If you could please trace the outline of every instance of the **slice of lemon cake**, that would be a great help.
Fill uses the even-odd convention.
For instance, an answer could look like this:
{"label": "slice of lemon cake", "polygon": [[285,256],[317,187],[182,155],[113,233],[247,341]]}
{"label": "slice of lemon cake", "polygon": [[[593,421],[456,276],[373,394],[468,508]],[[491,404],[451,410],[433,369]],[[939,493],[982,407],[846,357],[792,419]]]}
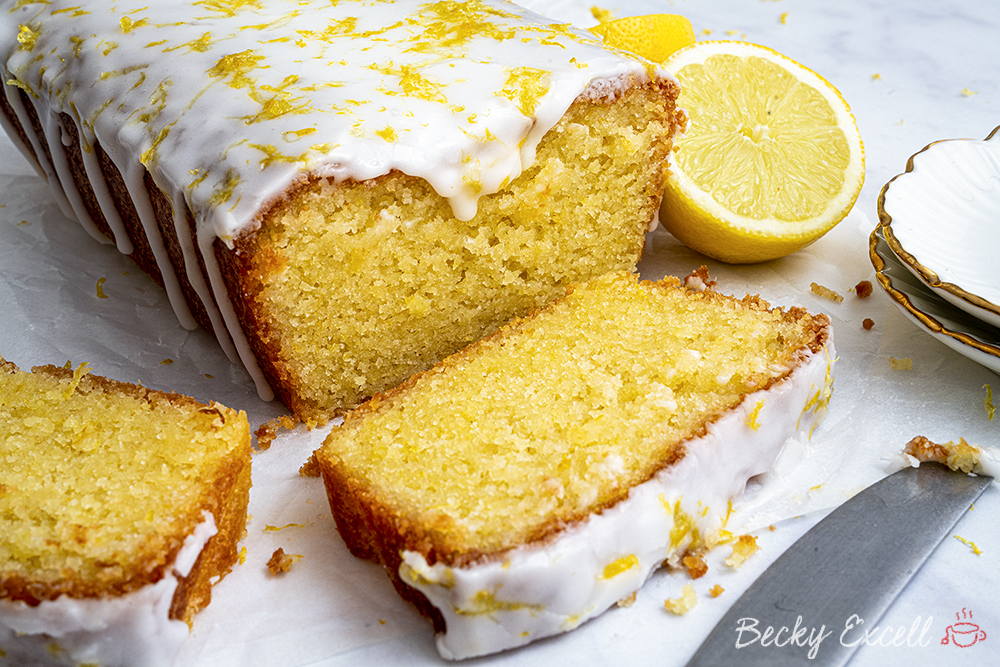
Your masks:
{"label": "slice of lemon cake", "polygon": [[772,308],[755,296],[738,300],[671,279],[641,283],[628,273],[613,273],[582,284],[528,319],[521,319],[351,412],[316,453],[338,529],[353,554],[383,563],[398,592],[433,620],[440,654],[453,660],[498,651],[574,628],[634,593],[659,565],[716,543],[732,500],[742,493],[748,478],[768,470],[788,439],[809,433],[825,413],[832,387],[833,333],[826,316]]}
{"label": "slice of lemon cake", "polygon": [[48,366],[26,373],[0,357],[0,664],[93,665],[125,667],[171,665],[197,612],[210,602],[212,584],[229,572],[237,557],[236,544],[244,535],[250,484],[250,433],[246,414],[221,406],[90,375],[84,365],[75,371]]}
{"label": "slice of lemon cake", "polygon": [[0,109],[8,134],[50,183],[64,210],[100,239],[111,240],[163,285],[184,326],[200,324],[214,333],[231,358],[244,362],[264,398],[276,394],[304,420],[342,412],[563,293],[566,285],[612,270],[634,269],[658,209],[671,142],[685,120],[674,104],[680,89],[672,76],[652,64],[603,49],[600,38],[495,0],[358,2],[255,0],[251,3],[117,0],[82,7],[76,0],[20,2],[0,15],[0,64],[5,84]]}

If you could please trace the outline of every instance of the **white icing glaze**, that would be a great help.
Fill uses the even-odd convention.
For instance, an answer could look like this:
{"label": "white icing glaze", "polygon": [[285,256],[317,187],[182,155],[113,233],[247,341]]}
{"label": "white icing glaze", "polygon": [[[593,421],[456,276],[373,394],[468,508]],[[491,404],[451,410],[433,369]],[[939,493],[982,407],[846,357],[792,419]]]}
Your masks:
{"label": "white icing glaze", "polygon": [[101,233],[84,206],[82,198],[74,183],[65,151],[68,143],[66,133],[58,116],[50,113],[40,118],[47,143],[50,149],[52,166],[56,177],[60,183],[68,184],[61,189],[73,213],[70,217],[75,218],[81,224],[91,237],[104,245],[112,242]]}
{"label": "white icing glaze", "polygon": [[169,619],[169,612],[179,577],[187,576],[207,542],[217,531],[213,515],[206,511],[203,520],[187,538],[167,574],[158,582],[121,596],[104,598],[71,598],[65,595],[32,607],[23,602],[0,599],[0,649],[7,665],[67,665],[98,664],[102,667],[170,667],[190,630],[184,621]]}
{"label": "white icing glaze", "polygon": [[[182,245],[189,273],[197,272],[196,248],[209,268],[208,283],[192,280],[215,325],[224,321],[235,346],[226,352],[243,360],[264,398],[270,393],[237,322],[216,267],[212,244],[217,237],[231,246],[235,236],[260,224],[260,212],[305,174],[361,182],[396,170],[426,179],[462,220],[474,218],[478,197],[496,191],[532,163],[538,142],[578,97],[613,98],[626,85],[670,76],[643,62],[606,51],[591,34],[549,21],[502,0],[424,1],[235,0],[231,2],[116,0],[96,5],[54,0],[43,3],[24,3],[1,15],[0,49],[10,80],[28,91],[42,119],[66,112],[78,123],[83,147],[98,141],[124,177],[149,238],[171,302],[185,327],[193,323],[149,210],[141,173],[144,166],[175,206],[184,201],[196,219],[198,242]],[[128,248],[105,192],[96,197],[122,249]],[[42,163],[61,204],[70,209],[56,173]],[[21,123],[28,126],[17,95],[8,92]],[[97,174],[84,148],[88,174]]]}
{"label": "white icing glaze", "polygon": [[73,218],[72,208],[67,200],[61,184],[56,176],[52,165],[42,147],[41,140],[32,130],[32,125],[22,102],[21,98],[11,86],[5,86],[8,100],[20,124],[25,130],[34,153],[33,163],[38,167],[46,178],[55,196],[57,204],[64,215],[69,218]]}
{"label": "white icing glaze", "polygon": [[119,213],[112,199],[96,154],[96,148],[81,141],[81,150],[84,167],[99,207],[114,237],[114,241],[119,252],[127,255],[132,253],[134,249]]}
{"label": "white icing glaze", "polygon": [[709,426],[707,435],[687,443],[684,458],[632,490],[626,500],[567,529],[551,542],[518,548],[501,559],[459,568],[440,563],[430,566],[420,553],[405,551],[400,569],[402,579],[422,592],[443,615],[448,629],[437,636],[437,647],[443,658],[461,659],[512,648],[551,635],[571,630],[635,592],[667,558],[675,562],[692,543],[694,530],[683,530],[686,521],[704,538],[719,535],[729,511],[729,502],[742,494],[748,479],[769,470],[787,441],[807,436],[824,415],[832,387],[833,342],[830,328],[831,337],[824,352],[814,354],[773,388],[748,395],[741,405]]}

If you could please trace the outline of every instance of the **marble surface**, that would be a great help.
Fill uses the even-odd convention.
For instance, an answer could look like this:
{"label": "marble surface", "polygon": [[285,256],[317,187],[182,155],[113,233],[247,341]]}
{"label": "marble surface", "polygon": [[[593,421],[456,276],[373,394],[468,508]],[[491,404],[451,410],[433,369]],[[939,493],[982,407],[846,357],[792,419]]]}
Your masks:
{"label": "marble surface", "polygon": [[[850,291],[859,280],[875,280],[867,255],[867,237],[877,220],[876,203],[882,185],[904,169],[907,158],[934,140],[959,137],[984,138],[1000,121],[1000,14],[993,3],[970,0],[910,1],[812,0],[623,0],[610,8],[619,16],[664,12],[686,14],[700,39],[743,39],[769,46],[814,69],[836,85],[853,108],[866,148],[867,180],[852,214],[820,242],[788,258],[756,266],[728,267],[702,258],[659,229],[650,235],[640,272],[648,278],[685,274],[705,262],[726,293],[759,293],[776,305],[800,305],[832,316],[840,358],[831,412],[800,461],[788,462],[789,474],[810,490],[792,504],[776,505],[771,497],[750,494],[740,509],[763,549],[738,571],[721,565],[722,552],[710,556],[710,573],[694,583],[701,601],[686,617],[664,613],[663,599],[678,596],[688,575],[661,571],[651,578],[632,607],[612,610],[574,632],[507,653],[466,663],[475,665],[598,664],[682,666],[736,598],[779,554],[832,507],[884,474],[884,459],[917,434],[942,442],[962,437],[986,446],[994,443],[1000,424],[987,418],[985,385],[1000,389],[997,375],[943,346],[904,318],[881,291],[862,301]],[[429,625],[397,597],[379,567],[351,558],[334,530],[320,482],[300,478],[296,471],[323,433],[284,433],[269,451],[255,456],[247,561],[216,588],[212,605],[201,614],[178,665],[440,665]],[[4,137],[0,140],[0,354],[26,368],[34,364],[89,361],[98,374],[213,399],[247,411],[254,426],[283,412],[280,405],[260,402],[246,373],[231,365],[207,333],[181,329],[159,289],[110,246],[101,246],[61,215],[46,188]],[[1000,645],[1000,536],[995,519],[1000,509],[1000,494],[994,486],[967,513],[878,624],[879,630],[853,657],[851,666],[986,664]],[[966,649],[940,643],[946,629],[963,612],[986,632],[987,639]],[[585,27],[593,24],[586,2],[533,0],[529,7]],[[276,547],[304,557],[281,579],[264,575],[264,563]],[[922,642],[892,646],[896,630],[929,623]],[[810,293],[810,282],[818,282],[846,296],[839,305]],[[888,357],[912,359],[910,372],[891,369]],[[102,276],[108,300],[95,297],[95,285]],[[726,589],[718,599],[705,595],[717,583]],[[954,534],[972,541],[983,551],[978,556]],[[871,332],[860,327],[866,316],[876,322]],[[774,647],[776,656],[804,649]]]}

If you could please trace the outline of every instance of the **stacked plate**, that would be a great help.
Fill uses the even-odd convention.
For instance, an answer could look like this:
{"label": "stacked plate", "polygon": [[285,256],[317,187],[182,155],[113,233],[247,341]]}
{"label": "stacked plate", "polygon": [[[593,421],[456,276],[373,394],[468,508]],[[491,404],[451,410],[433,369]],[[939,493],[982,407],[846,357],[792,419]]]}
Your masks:
{"label": "stacked plate", "polygon": [[956,351],[1000,373],[1000,184],[1000,127],[985,140],[950,140],[933,143],[909,159],[905,172],[892,179],[883,189],[878,201],[879,224],[870,237],[870,255],[879,284],[909,319]]}

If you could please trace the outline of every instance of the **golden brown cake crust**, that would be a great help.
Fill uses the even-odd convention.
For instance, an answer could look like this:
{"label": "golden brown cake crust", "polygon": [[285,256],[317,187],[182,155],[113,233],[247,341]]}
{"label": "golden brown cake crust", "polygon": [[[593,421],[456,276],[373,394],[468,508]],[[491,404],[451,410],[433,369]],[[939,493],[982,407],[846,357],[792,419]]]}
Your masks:
{"label": "golden brown cake crust", "polygon": [[[173,564],[186,539],[203,520],[203,511],[213,514],[217,531],[208,541],[188,575],[180,578],[170,609],[170,618],[182,620],[190,625],[195,613],[209,603],[213,581],[226,575],[238,559],[237,544],[244,534],[251,481],[251,438],[245,414],[213,402],[207,405],[187,396],[150,389],[137,385],[88,374],[79,379],[78,391],[123,394],[151,404],[168,403],[183,410],[215,413],[222,422],[234,422],[240,440],[201,484],[202,492],[196,502],[180,511],[184,518],[177,533],[171,539],[169,548],[136,564],[134,575],[126,579],[95,582],[74,577],[71,570],[67,570],[57,585],[0,571],[0,598],[21,601],[33,606],[45,600],[53,600],[63,595],[75,598],[87,598],[121,595],[160,581]],[[65,381],[73,378],[73,370],[52,366],[33,367],[32,372]],[[15,364],[0,358],[0,373],[14,375],[20,371]]]}

